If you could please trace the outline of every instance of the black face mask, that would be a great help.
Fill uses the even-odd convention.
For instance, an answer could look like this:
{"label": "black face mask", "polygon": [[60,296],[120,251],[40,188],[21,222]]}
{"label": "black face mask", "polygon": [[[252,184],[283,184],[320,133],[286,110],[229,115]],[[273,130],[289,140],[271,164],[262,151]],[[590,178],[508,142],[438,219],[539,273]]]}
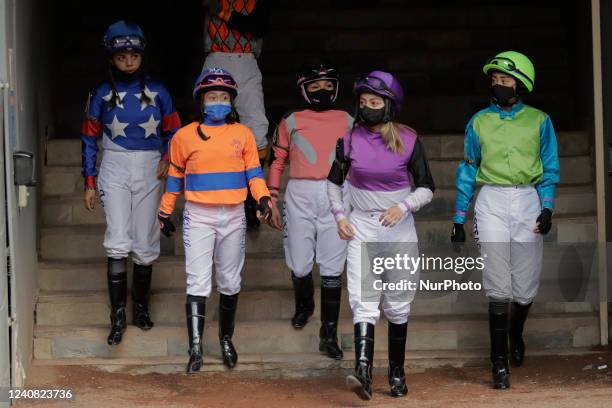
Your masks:
{"label": "black face mask", "polygon": [[518,96],[514,88],[501,85],[493,85],[491,90],[492,92],[492,98],[494,102],[500,106],[505,107],[510,106],[516,102]]}
{"label": "black face mask", "polygon": [[359,116],[366,126],[370,127],[382,123],[385,117],[385,108],[374,109],[367,107],[359,108]]}
{"label": "black face mask", "polygon": [[323,110],[330,109],[333,105],[335,101],[335,90],[320,89],[312,92],[305,92],[310,102],[309,103],[314,110]]}

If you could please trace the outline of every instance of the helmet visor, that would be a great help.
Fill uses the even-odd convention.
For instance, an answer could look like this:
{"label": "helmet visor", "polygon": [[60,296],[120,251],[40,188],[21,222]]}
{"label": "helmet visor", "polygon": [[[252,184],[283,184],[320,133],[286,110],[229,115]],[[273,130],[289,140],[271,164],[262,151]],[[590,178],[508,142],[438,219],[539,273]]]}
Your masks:
{"label": "helmet visor", "polygon": [[121,37],[116,37],[107,42],[106,45],[108,48],[115,49],[129,49],[127,48],[144,49],[145,47],[145,42],[143,38],[136,36],[123,36]]}
{"label": "helmet visor", "polygon": [[356,94],[360,89],[364,88],[368,88],[373,90],[379,92],[383,93],[393,98],[397,98],[395,94],[387,85],[383,80],[377,77],[371,76],[363,76],[356,81],[353,89]]}
{"label": "helmet visor", "polygon": [[234,97],[236,97],[237,93],[238,86],[235,81],[232,77],[228,75],[218,74],[207,74],[201,81],[197,83],[194,89],[193,95],[196,100],[198,99],[198,95],[209,90],[222,90],[230,93]]}
{"label": "helmet visor", "polygon": [[491,59],[487,61],[487,65],[492,65],[497,66],[501,69],[507,71],[519,74],[522,78],[526,79],[533,87],[533,82],[527,75],[517,68],[515,63],[511,59],[503,57],[497,57]]}
{"label": "helmet visor", "polygon": [[237,85],[234,79],[226,75],[208,75],[201,81],[199,85],[200,87],[221,86],[226,86],[234,88],[237,88]]}
{"label": "helmet visor", "polygon": [[297,84],[299,86],[303,84],[308,83],[319,80],[329,80],[338,81],[338,76],[334,68],[329,68],[319,67],[304,71],[298,75]]}
{"label": "helmet visor", "polygon": [[300,82],[298,83],[306,88],[309,84],[314,83],[320,81],[327,81],[331,82],[334,86],[334,88],[338,88],[338,79],[333,77],[328,77],[322,76],[324,77],[317,78],[307,79]]}
{"label": "helmet visor", "polygon": [[302,76],[307,77],[333,77],[337,76],[335,73],[335,69],[333,68],[317,67],[318,68],[314,68],[309,71],[303,73]]}

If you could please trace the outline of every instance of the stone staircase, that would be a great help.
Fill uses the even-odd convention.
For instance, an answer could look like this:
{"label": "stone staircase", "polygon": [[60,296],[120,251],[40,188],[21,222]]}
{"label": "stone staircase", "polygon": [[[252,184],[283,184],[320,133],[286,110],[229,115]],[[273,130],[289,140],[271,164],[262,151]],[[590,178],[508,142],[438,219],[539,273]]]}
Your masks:
{"label": "stone staircase", "polygon": [[[100,205],[92,215],[83,209],[79,141],[74,139],[58,139],[48,142],[47,161],[43,176],[44,193],[40,242],[41,255],[34,349],[36,364],[91,364],[112,369],[179,371],[183,369],[187,346],[187,337],[184,322],[184,265],[180,230],[175,239],[162,239],[162,256],[154,267],[151,307],[156,326],[147,333],[130,326],[123,341],[118,347],[106,346],[109,308],[106,289],[105,256],[102,246],[105,219]],[[249,233],[247,239],[247,253],[237,319],[235,342],[244,366],[240,370],[252,371],[258,375],[317,375],[350,368],[352,364],[352,327],[350,310],[344,292],[339,335],[347,356],[343,362],[334,362],[318,355],[318,290],[315,317],[305,329],[297,331],[288,324],[293,311],[292,288],[282,250],[281,234],[263,225],[259,232]],[[419,296],[413,306],[408,345],[408,366],[421,368],[450,364],[455,366],[486,363],[488,341],[485,298],[456,303],[452,298]],[[553,230],[547,240],[569,242],[592,242],[596,236],[595,205],[589,135],[583,132],[560,132],[558,136],[563,183],[559,190]],[[533,353],[579,352],[598,343],[598,325],[596,305],[587,299],[579,302],[542,302],[534,306],[533,315],[527,325],[527,340]],[[422,136],[438,188],[433,203],[416,218],[420,243],[425,246],[448,244],[450,224],[454,201],[453,177],[461,153],[463,137],[455,134]],[[223,369],[218,357],[217,326],[217,294],[213,293],[209,305],[206,331],[207,371],[215,372]],[[376,335],[377,359],[381,367],[385,365],[386,324],[380,324]],[[547,276],[554,280],[557,266],[549,265]],[[175,219],[180,219],[180,203]]]}

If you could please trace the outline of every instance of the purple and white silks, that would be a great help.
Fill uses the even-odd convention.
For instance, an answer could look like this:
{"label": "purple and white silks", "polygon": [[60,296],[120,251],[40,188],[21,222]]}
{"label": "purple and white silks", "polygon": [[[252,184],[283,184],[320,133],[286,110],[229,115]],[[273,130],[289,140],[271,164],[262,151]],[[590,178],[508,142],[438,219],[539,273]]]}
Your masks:
{"label": "purple and white silks", "polygon": [[[375,211],[384,211],[397,204],[404,212],[408,211],[415,212],[431,201],[433,194],[431,189],[420,187],[413,190],[413,184],[408,170],[408,166],[417,137],[413,132],[407,129],[402,131],[401,136],[404,147],[404,153],[395,153],[389,150],[380,134],[363,127],[355,127],[352,136],[348,134],[344,136],[345,157],[349,157],[351,161],[351,166],[347,177],[349,202],[352,207],[365,212]],[[343,213],[342,188],[334,183],[327,181],[328,193],[333,213],[337,221],[347,216]]]}

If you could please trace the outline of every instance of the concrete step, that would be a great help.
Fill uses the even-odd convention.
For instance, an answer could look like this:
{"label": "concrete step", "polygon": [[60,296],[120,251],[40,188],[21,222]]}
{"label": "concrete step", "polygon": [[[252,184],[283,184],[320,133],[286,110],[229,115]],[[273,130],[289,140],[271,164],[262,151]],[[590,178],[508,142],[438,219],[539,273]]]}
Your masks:
{"label": "concrete step", "polygon": [[[38,282],[40,294],[37,304],[37,323],[46,325],[106,322],[108,315],[106,273],[106,259],[85,262],[41,262]],[[598,289],[597,274],[592,272],[596,261],[593,245],[555,245],[546,244],[540,286],[534,309],[535,313],[593,312],[597,310]],[[242,275],[239,319],[249,321],[261,319],[286,319],[293,314],[293,298],[290,272],[281,255],[277,258],[248,255]],[[154,265],[151,305],[155,321],[166,323],[182,322],[185,287],[184,258],[178,256],[160,258]],[[417,316],[481,313],[486,310],[486,298],[482,291],[460,291],[428,288],[421,285],[412,306],[412,313]],[[421,282],[450,280],[479,283],[482,279],[480,271],[468,272],[460,277],[451,270],[444,272],[423,267],[420,276]],[[421,252],[428,257],[458,256],[449,248],[421,248]],[[346,290],[342,299],[342,315],[349,316]],[[320,286],[318,270],[316,264],[313,272],[315,288]],[[476,248],[472,248],[460,256],[478,256]],[[131,287],[131,276],[132,268],[128,266],[128,286]],[[214,307],[208,311],[212,319],[216,316]],[[212,298],[218,296],[213,286]],[[318,304],[319,295],[317,291],[315,298]]]}
{"label": "concrete step", "polygon": [[[569,214],[564,216],[554,217],[552,229],[544,238],[545,242],[575,243],[596,242],[597,227],[596,218],[594,215],[582,216]],[[429,248],[448,245],[450,234],[448,223],[448,218],[444,217],[441,221],[438,217],[423,217],[416,220],[417,231],[420,244]],[[468,219],[465,224],[465,228],[469,241],[472,237],[473,224],[471,219]]]}
{"label": "concrete step", "polygon": [[[48,196],[44,198],[42,205],[42,213],[43,225],[52,226],[87,225],[89,226],[104,225],[106,222],[104,209],[98,200],[92,212],[84,208],[83,196],[82,192],[68,194]],[[182,220],[185,203],[184,195],[177,198],[173,214],[174,220]],[[282,203],[284,199],[285,190],[284,186],[279,192],[279,202]],[[285,183],[289,180],[284,180]],[[279,209],[281,208],[279,203]]]}
{"label": "concrete step", "polygon": [[[464,157],[464,146],[465,136],[462,134],[443,134],[439,135],[421,135],[420,137],[426,150],[427,157],[430,159],[452,159],[459,160]],[[557,133],[557,140],[560,157],[577,156],[587,156],[591,154],[592,141],[592,137],[588,132],[580,131],[563,131]]]}
{"label": "concrete step", "polygon": [[[75,196],[82,197],[83,191],[83,178],[81,174],[81,169],[80,164],[71,164],[67,165],[47,165],[43,174],[43,195],[46,197],[69,196]],[[284,187],[289,178],[288,170],[283,174],[282,181]],[[267,178],[268,169],[267,166],[264,170]],[[67,162],[72,159],[66,158]]]}
{"label": "concrete step", "polygon": [[[240,376],[248,373],[249,378],[301,378],[343,376],[354,371],[354,353],[346,353],[343,360],[332,360],[320,353],[277,353],[273,354],[261,353],[248,354],[240,352],[239,362],[233,370],[227,370],[219,356],[204,355],[204,364],[199,375],[215,375],[221,373],[226,376]],[[187,359],[186,355],[165,357],[68,358],[33,359],[33,367],[74,365],[95,367],[104,371],[128,373],[136,375],[153,373],[164,374],[175,374],[184,373]],[[406,354],[405,366],[409,377],[411,373],[427,369],[445,367],[470,367],[487,366],[489,359],[489,351],[484,349],[477,349],[465,351],[448,351],[444,350],[430,351],[412,351]],[[589,349],[556,349],[554,350],[530,350],[529,356],[558,355],[593,354]],[[386,353],[376,353],[374,360],[374,373],[386,372],[388,364]]]}
{"label": "concrete step", "polygon": [[[64,292],[41,292],[36,307],[36,324],[44,326],[67,325],[103,325],[108,323],[110,311],[108,301],[108,293],[104,291],[88,292],[66,291]],[[255,290],[242,290],[240,297],[236,320],[240,322],[271,320],[283,320],[288,322],[293,315],[294,309],[293,291],[289,289],[281,289]],[[151,295],[150,308],[153,321],[158,325],[181,325],[185,320],[185,290],[175,290],[173,291],[153,291]],[[218,321],[218,292],[213,291],[208,302],[207,318]],[[128,322],[132,325],[132,302],[128,298]],[[343,302],[343,316],[350,317],[350,312],[347,302]],[[317,304],[317,311],[320,297],[318,290],[315,297]]]}
{"label": "concrete step", "polygon": [[[95,225],[46,226],[41,229],[41,258],[45,260],[67,260],[101,258],[105,256],[105,251],[102,245],[104,238],[105,227],[102,223]],[[279,254],[282,250],[282,233],[263,225],[259,231],[248,231],[246,237],[246,253],[251,254],[261,253],[268,254]],[[161,255],[184,255],[180,222],[177,222],[177,233],[171,238],[161,237]]]}
{"label": "concrete step", "polygon": [[[592,311],[592,307],[580,304],[597,298],[597,293],[593,293],[593,283],[597,275],[590,272],[595,261],[594,246],[590,243],[572,243],[568,244],[546,243],[544,250],[544,260],[541,278],[541,285],[538,299],[547,304],[543,311]],[[39,264],[38,287],[42,294],[66,295],[81,297],[97,291],[106,293],[106,258],[69,261],[44,261]],[[248,254],[241,275],[241,291],[291,290],[290,273],[282,253],[265,255]],[[163,295],[185,292],[185,261],[182,256],[160,257],[154,264],[152,284],[153,292]],[[484,298],[480,299],[481,294],[472,292],[460,297],[451,291],[435,292],[424,288],[417,293],[417,311],[423,301],[427,306],[422,313],[448,313],[447,305],[466,302],[471,303],[480,303]],[[428,257],[438,257],[442,259],[458,256],[448,244],[432,247],[420,246],[421,254]],[[436,281],[459,278],[451,271],[443,272],[439,270],[422,267],[420,279],[425,281],[430,280]],[[476,270],[462,277],[461,281],[481,282],[481,273]],[[468,246],[460,256],[479,257],[476,247]],[[315,263],[313,270],[315,287],[319,287],[319,274],[318,267]],[[132,267],[128,264],[128,287],[132,286]],[[472,309],[459,309],[451,312],[468,313]],[[566,305],[558,305],[565,300],[573,303]],[[284,294],[277,294],[279,298],[287,296]]]}
{"label": "concrete step", "polygon": [[[97,205],[92,213],[84,208],[82,194],[76,193],[62,196],[49,196],[44,199],[42,213],[44,226],[99,225],[105,224],[105,218],[104,211],[101,205]],[[593,185],[579,185],[577,186],[563,186],[557,189],[557,196],[555,202],[555,215],[578,214],[593,214],[596,210],[596,199]],[[455,198],[455,188],[437,188],[431,203],[420,210],[419,216],[445,216],[450,217],[454,214]],[[184,200],[181,196],[177,201],[175,209],[174,218],[180,220],[182,216],[182,212],[184,205]],[[278,198],[282,202],[284,195],[282,191]]]}
{"label": "concrete step", "polygon": [[[456,134],[426,135],[421,135],[429,159],[461,159],[463,155],[464,134]],[[80,139],[76,138],[66,138],[62,139],[52,139],[47,142],[47,166],[77,166],[80,175],[81,157]],[[578,156],[589,155],[592,142],[592,137],[588,132],[582,131],[566,131],[557,133],[557,138],[560,156]]]}
{"label": "concrete step", "polygon": [[[43,175],[43,192],[45,196],[81,195],[83,191],[83,181],[80,166],[47,166]],[[437,188],[450,188],[455,186],[455,175],[462,151],[463,138],[453,137],[453,139],[445,141],[444,158],[429,158],[429,163]],[[590,155],[569,155],[560,158],[561,178],[561,185],[589,184],[593,182],[593,163]],[[435,150],[443,148],[438,143],[438,139],[434,139],[431,146],[426,146],[435,156]],[[568,152],[583,150],[580,146],[567,146]],[[283,178],[283,187],[288,179],[288,172],[286,171]]]}
{"label": "concrete step", "polygon": [[[563,185],[590,184],[594,181],[593,172],[592,161],[590,156],[570,156],[570,157],[560,157],[560,180]],[[459,160],[430,160],[429,163],[432,174],[437,187],[442,188],[450,188],[455,186],[455,176],[457,168],[459,164]]]}
{"label": "concrete step", "polygon": [[[105,225],[106,222],[104,209],[99,200],[97,200],[93,211],[91,212],[84,207],[82,188],[81,191],[62,195],[58,195],[48,196],[43,199],[42,208],[42,215],[43,225],[52,226],[62,226],[77,225],[86,226]],[[184,196],[180,196],[176,202],[174,216],[181,218],[185,203]]]}
{"label": "concrete step", "polygon": [[[107,326],[88,325],[84,326],[36,326],[34,336],[34,355],[36,359],[80,358],[117,358],[185,356],[187,348],[187,335],[185,326],[157,325],[150,331],[143,331],[133,326],[129,326],[120,345],[111,347],[106,344]],[[483,313],[476,316],[454,316],[446,318],[439,316],[415,317],[410,320],[407,350],[452,350],[483,349],[489,347],[487,314]],[[300,330],[296,330],[286,321],[259,321],[255,322],[242,322],[236,325],[234,343],[239,353],[293,353],[314,352],[318,350],[318,324],[312,322]],[[589,347],[599,343],[598,315],[593,313],[541,315],[533,314],[527,322],[524,336],[529,347],[550,349],[555,348]],[[219,355],[217,323],[208,319],[205,330],[204,348],[207,355]],[[339,327],[339,340],[344,350],[353,349],[353,326],[351,320],[341,320]],[[375,349],[381,352],[387,349],[387,324],[377,324]]]}
{"label": "concrete step", "polygon": [[[97,291],[106,290],[106,258],[100,258],[78,261],[41,262],[39,266],[38,287],[40,291]],[[255,254],[247,254],[242,276],[242,288],[255,290],[290,287],[290,272],[281,253],[263,256],[259,256]],[[165,291],[180,290],[184,292],[185,286],[185,262],[183,256],[167,256],[158,258],[154,265],[152,283],[152,290]],[[132,267],[128,265],[128,286],[131,287],[132,277]],[[318,274],[315,272],[315,283],[318,283]]]}
{"label": "concrete step", "polygon": [[[103,325],[108,323],[110,311],[107,291],[63,290],[65,291],[40,291],[36,308],[36,325],[46,326],[69,325],[75,326],[86,325]],[[290,286],[289,276],[285,275],[277,284],[283,287],[262,289],[245,287],[241,292],[236,319],[241,322],[246,322],[280,320],[288,322],[295,311],[293,291]],[[458,298],[457,294],[449,293],[445,296],[432,297],[433,293],[419,292],[411,307],[411,316],[447,316],[485,313],[487,309],[485,293],[470,294],[465,297]],[[181,325],[185,320],[185,292],[183,288],[167,290],[152,290],[150,304],[152,319],[158,325]],[[567,302],[549,300],[535,303],[531,313],[556,313],[597,312],[597,301]],[[207,318],[218,321],[218,293],[214,289],[208,304]],[[547,299],[553,298],[552,293],[558,282],[542,282],[538,298]],[[348,302],[348,296],[345,288],[342,295],[341,318],[349,319],[352,315]],[[320,292],[318,284],[315,291],[315,321],[320,313]],[[128,322],[132,323],[132,304],[128,298]]]}
{"label": "concrete step", "polygon": [[[596,195],[593,186],[589,184],[590,185],[564,186],[557,188],[557,195],[555,199],[555,216],[559,216],[571,214],[594,214],[596,211]],[[455,209],[455,200],[456,190],[453,188],[436,188],[432,202],[420,210],[418,216],[444,216],[453,217]],[[470,208],[470,218],[473,211],[473,204]],[[479,189],[474,196],[477,196]]]}
{"label": "concrete step", "polygon": [[[226,376],[241,376],[248,372],[249,378],[293,378],[326,377],[346,375],[354,370],[354,353],[346,353],[343,360],[332,360],[319,353],[304,353],[276,354],[258,353],[249,354],[240,352],[238,365],[230,371],[226,368],[219,357],[206,355],[200,375],[216,375],[220,373]],[[33,367],[56,366],[68,366],[73,365],[94,367],[109,372],[121,372],[135,375],[155,373],[162,374],[173,374],[184,373],[187,360],[187,356],[172,356],[168,357],[81,358],[33,359]],[[407,353],[405,365],[408,377],[413,373],[432,368],[452,367],[456,368],[469,367],[488,367],[490,350],[484,348],[467,350],[438,350],[432,351],[412,350]],[[597,356],[603,353],[587,348],[571,348],[537,349],[528,348],[526,357],[547,356]],[[388,360],[385,353],[376,353],[374,357],[374,373],[385,373],[388,367]]]}
{"label": "concrete step", "polygon": [[[103,227],[97,225],[98,232],[94,233],[92,229],[80,227],[55,227],[44,228],[43,238],[50,238],[44,241],[48,245],[43,250],[43,259],[79,259],[105,256],[101,245],[103,234]],[[556,217],[554,227],[545,239],[551,242],[594,242],[596,234],[596,224],[592,216],[573,216],[563,217],[565,218]],[[425,246],[448,245],[449,223],[448,218],[417,217],[417,231],[420,243]],[[259,231],[247,232],[247,253],[256,254],[277,254],[282,252],[282,237],[280,233],[267,227],[263,227]],[[180,226],[176,235],[173,239],[175,255],[184,255]],[[88,240],[94,245],[99,242],[98,247],[88,246],[85,253],[80,247],[83,245],[82,240]],[[169,248],[171,240],[162,237],[162,248]],[[55,241],[52,237],[58,233],[66,239],[62,242]],[[471,231],[471,221],[467,221],[466,230]],[[171,248],[162,254],[172,255]],[[70,243],[69,239],[74,239],[74,243]]]}
{"label": "concrete step", "polygon": [[[78,225],[76,226],[46,226],[41,229],[41,259],[46,260],[80,260],[94,258],[102,258],[106,255],[103,247],[104,225],[85,226]],[[555,217],[552,230],[546,237],[546,241],[555,242],[594,242],[596,238],[596,231],[597,225],[594,215],[568,215]],[[436,245],[448,245],[451,223],[449,217],[435,217],[417,216],[416,226],[420,244],[426,247],[432,247]],[[283,252],[282,233],[267,226],[262,226],[259,230],[247,232],[246,250],[248,254],[279,254]],[[184,255],[180,223],[177,223],[177,232],[174,237],[170,239],[162,237],[162,255]],[[467,221],[466,226],[466,231],[471,231],[471,221]]]}

